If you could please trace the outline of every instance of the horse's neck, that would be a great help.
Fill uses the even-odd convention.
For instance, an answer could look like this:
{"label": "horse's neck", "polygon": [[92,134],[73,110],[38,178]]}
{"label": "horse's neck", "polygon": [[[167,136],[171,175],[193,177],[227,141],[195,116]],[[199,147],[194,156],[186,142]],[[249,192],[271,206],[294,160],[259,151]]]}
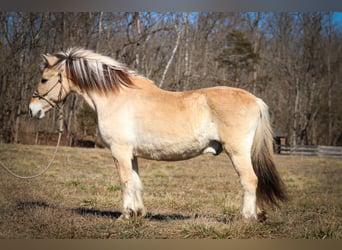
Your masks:
{"label": "horse's neck", "polygon": [[104,109],[107,104],[108,106],[108,101],[111,102],[115,101],[115,99],[120,99],[115,95],[120,95],[127,91],[133,91],[137,89],[150,92],[157,92],[162,90],[156,86],[152,81],[142,76],[134,76],[132,79],[134,83],[134,87],[124,87],[126,86],[121,87],[125,90],[119,90],[124,92],[120,93],[111,93],[107,94],[95,92],[91,92],[82,91],[78,89],[76,89],[73,91],[82,96],[89,106],[94,110],[98,110],[101,106],[105,106],[103,107]]}
{"label": "horse's neck", "polygon": [[147,90],[158,90],[159,88],[155,85],[153,81],[152,81],[147,78],[137,75],[139,76],[134,76],[132,79],[134,83],[135,86],[142,89]]}

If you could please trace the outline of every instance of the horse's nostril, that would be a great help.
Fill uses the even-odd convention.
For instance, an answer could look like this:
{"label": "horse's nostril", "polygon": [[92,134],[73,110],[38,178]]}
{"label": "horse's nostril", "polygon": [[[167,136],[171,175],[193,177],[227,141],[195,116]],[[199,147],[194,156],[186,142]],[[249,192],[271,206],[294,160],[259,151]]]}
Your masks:
{"label": "horse's nostril", "polygon": [[29,107],[29,117],[33,118],[32,117],[32,111]]}
{"label": "horse's nostril", "polygon": [[40,118],[41,116],[41,112],[43,111],[39,110],[36,115],[37,118]]}

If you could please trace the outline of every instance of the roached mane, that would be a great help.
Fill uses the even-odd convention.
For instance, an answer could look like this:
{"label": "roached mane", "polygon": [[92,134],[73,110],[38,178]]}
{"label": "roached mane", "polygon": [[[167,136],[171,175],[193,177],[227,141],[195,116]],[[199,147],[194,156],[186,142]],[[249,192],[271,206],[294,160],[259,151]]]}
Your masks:
{"label": "roached mane", "polygon": [[113,91],[118,91],[121,86],[130,87],[134,85],[130,77],[137,74],[134,71],[130,70],[124,65],[109,57],[94,53],[93,51],[80,48],[71,48],[63,52],[59,52],[52,55],[58,58],[58,60],[54,65],[50,65],[50,67],[59,67],[65,64],[65,68],[68,78],[72,80],[81,90],[93,90],[105,93]]}

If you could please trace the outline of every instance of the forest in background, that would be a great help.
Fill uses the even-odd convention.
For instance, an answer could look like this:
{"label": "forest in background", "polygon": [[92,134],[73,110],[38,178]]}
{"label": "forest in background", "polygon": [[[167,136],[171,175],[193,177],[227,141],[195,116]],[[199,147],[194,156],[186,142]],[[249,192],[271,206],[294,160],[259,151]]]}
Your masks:
{"label": "forest in background", "polygon": [[[325,12],[237,12],[233,13],[213,12],[167,12],[163,13],[149,12],[89,12],[85,13],[57,12],[0,12],[0,143],[50,144],[53,140],[56,129],[55,121],[56,117],[55,111],[50,112],[44,120],[35,120],[28,117],[28,102],[40,78],[39,67],[41,60],[41,54],[57,52],[72,47],[84,47],[112,57],[154,81],[157,86],[167,90],[180,91],[220,85],[243,88],[263,99],[270,106],[273,130],[287,134],[290,146],[303,145],[340,145],[342,141],[342,27],[337,18],[341,13]],[[79,138],[97,138],[96,116],[79,96],[72,94],[67,99],[64,109],[64,145],[72,145]]]}

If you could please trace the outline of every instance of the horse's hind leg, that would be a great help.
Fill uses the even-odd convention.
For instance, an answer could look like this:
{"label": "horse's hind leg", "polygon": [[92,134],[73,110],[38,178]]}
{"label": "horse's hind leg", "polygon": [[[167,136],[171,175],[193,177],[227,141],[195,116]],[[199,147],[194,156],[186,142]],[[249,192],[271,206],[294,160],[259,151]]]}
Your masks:
{"label": "horse's hind leg", "polygon": [[144,216],[145,210],[143,203],[142,197],[143,189],[143,185],[140,179],[138,172],[138,167],[137,158],[133,157],[131,152],[128,147],[112,147],[112,153],[116,167],[117,167],[120,176],[123,201],[123,212],[122,217],[127,219],[134,217]]}
{"label": "horse's hind leg", "polygon": [[241,149],[238,151],[232,151],[228,149],[227,151],[233,163],[234,167],[240,178],[240,182],[244,192],[243,199],[243,206],[242,213],[243,217],[248,219],[250,218],[257,219],[256,191],[257,187],[258,180],[256,175],[253,169],[251,159],[250,153],[246,150]]}

